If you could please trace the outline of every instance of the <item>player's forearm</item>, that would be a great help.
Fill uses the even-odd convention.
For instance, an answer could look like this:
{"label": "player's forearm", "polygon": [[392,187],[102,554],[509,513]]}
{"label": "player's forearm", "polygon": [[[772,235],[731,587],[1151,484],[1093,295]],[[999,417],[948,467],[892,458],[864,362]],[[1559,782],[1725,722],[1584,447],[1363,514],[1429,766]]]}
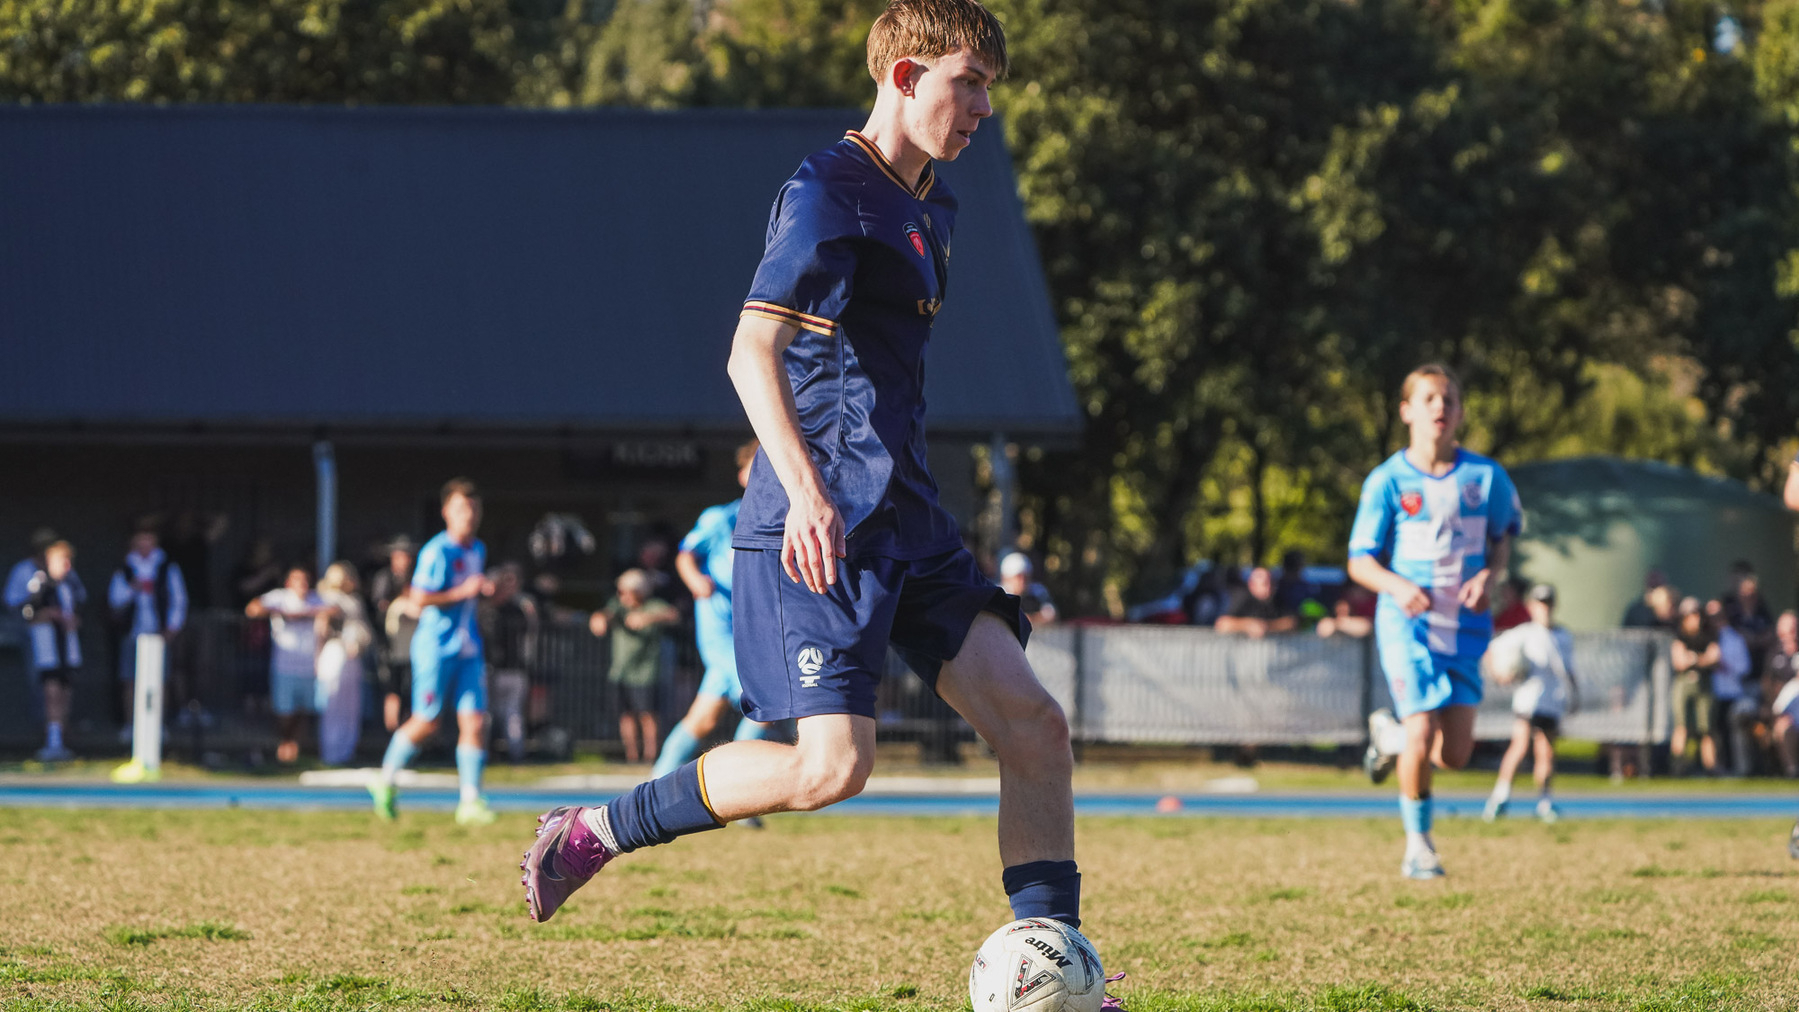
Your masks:
{"label": "player's forearm", "polygon": [[454,590],[435,592],[425,591],[417,587],[409,588],[408,597],[419,607],[442,607],[453,604],[459,603],[465,598]]}
{"label": "player's forearm", "polygon": [[790,500],[824,497],[824,486],[802,436],[793,392],[781,356],[796,335],[798,328],[755,317],[740,319],[727,370],[761,446]]}
{"label": "player's forearm", "polygon": [[1511,537],[1503,537],[1490,542],[1486,560],[1486,568],[1491,575],[1503,579],[1509,567],[1509,560],[1511,552]]}
{"label": "player's forearm", "polygon": [[1410,583],[1389,569],[1372,556],[1365,555],[1351,558],[1346,568],[1349,576],[1359,584],[1377,593],[1396,594],[1408,589]]}

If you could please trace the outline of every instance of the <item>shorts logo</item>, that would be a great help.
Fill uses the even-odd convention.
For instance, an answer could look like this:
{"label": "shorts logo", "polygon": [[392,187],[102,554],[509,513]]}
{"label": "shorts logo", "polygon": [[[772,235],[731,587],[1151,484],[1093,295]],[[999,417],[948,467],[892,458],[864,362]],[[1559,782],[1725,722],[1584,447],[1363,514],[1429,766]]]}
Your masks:
{"label": "shorts logo", "polygon": [[922,236],[916,224],[909,222],[904,225],[904,231],[916,253],[923,258],[927,254]]}
{"label": "shorts logo", "polygon": [[820,677],[819,673],[824,665],[824,657],[822,651],[815,647],[805,647],[800,650],[795,658],[795,663],[802,675],[801,688],[812,688],[817,687]]}
{"label": "shorts logo", "polygon": [[1463,502],[1469,508],[1477,508],[1481,506],[1485,498],[1484,490],[1479,482],[1472,481],[1463,484],[1461,490]]}
{"label": "shorts logo", "polygon": [[1417,516],[1423,508],[1423,498],[1420,492],[1414,491],[1403,492],[1400,498],[1401,509],[1409,516]]}

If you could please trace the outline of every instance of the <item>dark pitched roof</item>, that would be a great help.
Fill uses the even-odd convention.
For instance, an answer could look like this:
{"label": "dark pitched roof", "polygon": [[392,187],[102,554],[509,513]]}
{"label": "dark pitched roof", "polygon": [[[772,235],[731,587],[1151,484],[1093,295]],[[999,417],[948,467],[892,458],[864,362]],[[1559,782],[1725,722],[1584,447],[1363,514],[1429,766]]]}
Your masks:
{"label": "dark pitched roof", "polygon": [[[537,112],[503,109],[0,106],[0,269],[4,294],[0,427],[86,425],[712,430],[744,427],[724,366],[734,322],[760,253],[771,199],[802,158],[863,121],[856,111]],[[927,383],[932,431],[1070,432],[1080,424],[1044,283],[998,130],[939,170],[961,199],[952,287],[936,328]]]}

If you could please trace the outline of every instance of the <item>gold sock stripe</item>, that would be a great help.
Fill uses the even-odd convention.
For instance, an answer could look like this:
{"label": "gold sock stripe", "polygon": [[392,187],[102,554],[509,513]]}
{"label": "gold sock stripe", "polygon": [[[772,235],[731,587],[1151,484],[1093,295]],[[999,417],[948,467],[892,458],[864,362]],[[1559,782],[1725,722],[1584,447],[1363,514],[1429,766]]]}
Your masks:
{"label": "gold sock stripe", "polygon": [[707,754],[703,753],[696,762],[696,774],[702,803],[714,820],[721,825],[725,824],[725,820],[719,816],[710,801],[705,782],[704,767]]}

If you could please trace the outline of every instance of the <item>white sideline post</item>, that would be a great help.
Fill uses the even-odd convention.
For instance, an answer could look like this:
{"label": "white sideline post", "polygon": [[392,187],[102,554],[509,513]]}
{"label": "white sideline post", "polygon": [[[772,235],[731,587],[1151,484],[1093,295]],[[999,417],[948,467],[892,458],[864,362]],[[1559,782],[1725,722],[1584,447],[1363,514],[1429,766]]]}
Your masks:
{"label": "white sideline post", "polygon": [[133,760],[148,773],[159,771],[162,743],[162,723],[166,641],[160,634],[141,634],[136,637],[136,662],[133,728]]}

